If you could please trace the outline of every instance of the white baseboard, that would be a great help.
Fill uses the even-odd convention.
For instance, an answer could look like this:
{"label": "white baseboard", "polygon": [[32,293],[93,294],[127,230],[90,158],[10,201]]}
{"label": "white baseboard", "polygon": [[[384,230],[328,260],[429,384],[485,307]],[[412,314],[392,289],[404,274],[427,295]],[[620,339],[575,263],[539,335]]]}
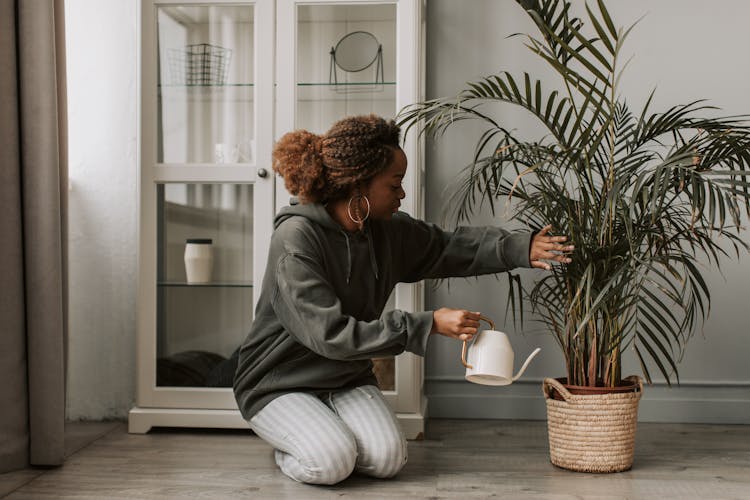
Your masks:
{"label": "white baseboard", "polygon": [[[425,379],[425,393],[430,403],[430,418],[520,419],[537,420],[546,420],[546,408],[541,388],[542,379],[528,379],[515,382],[512,386],[498,387],[480,386],[456,377],[434,377]],[[658,383],[645,387],[639,410],[639,421],[648,422],[710,423],[721,424],[750,424],[750,382],[684,382],[679,386],[670,387]]]}
{"label": "white baseboard", "polygon": [[[232,428],[249,430],[249,426],[238,410],[185,409],[165,408],[151,408],[133,407],[128,414],[129,428],[128,433],[144,434],[150,431],[153,427],[182,427],[205,428]],[[398,420],[407,439],[423,439],[426,405],[426,399],[422,398],[421,413],[397,413]]]}

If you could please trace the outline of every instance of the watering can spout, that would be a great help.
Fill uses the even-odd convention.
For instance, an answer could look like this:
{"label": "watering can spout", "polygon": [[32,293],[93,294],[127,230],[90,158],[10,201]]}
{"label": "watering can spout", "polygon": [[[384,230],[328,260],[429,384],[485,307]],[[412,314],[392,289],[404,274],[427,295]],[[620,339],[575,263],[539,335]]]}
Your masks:
{"label": "watering can spout", "polygon": [[528,357],[521,367],[517,374],[513,376],[512,381],[516,381],[522,375],[529,364],[534,357],[540,352],[541,348],[536,348]]}

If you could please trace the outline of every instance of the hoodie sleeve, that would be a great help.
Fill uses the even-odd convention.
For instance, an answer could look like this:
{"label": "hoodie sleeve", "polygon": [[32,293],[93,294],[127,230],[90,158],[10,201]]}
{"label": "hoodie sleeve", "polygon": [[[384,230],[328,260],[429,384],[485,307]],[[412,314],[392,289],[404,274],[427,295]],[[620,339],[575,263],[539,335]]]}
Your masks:
{"label": "hoodie sleeve", "polygon": [[429,278],[441,278],[474,276],[502,272],[518,267],[530,267],[530,245],[533,232],[510,232],[495,226],[471,227],[460,227],[451,232],[443,230],[436,225],[414,219],[405,214],[402,218],[400,259],[402,269],[401,280],[407,282],[414,282]]}
{"label": "hoodie sleeve", "polygon": [[374,357],[396,355],[406,350],[424,356],[433,321],[432,312],[410,313],[398,310],[389,311],[380,319],[368,322],[360,321],[342,313],[341,304],[318,262],[309,256],[295,253],[285,255],[277,262],[276,287],[273,298],[273,308],[283,327],[298,341],[313,351],[327,358],[341,360],[368,359]]}

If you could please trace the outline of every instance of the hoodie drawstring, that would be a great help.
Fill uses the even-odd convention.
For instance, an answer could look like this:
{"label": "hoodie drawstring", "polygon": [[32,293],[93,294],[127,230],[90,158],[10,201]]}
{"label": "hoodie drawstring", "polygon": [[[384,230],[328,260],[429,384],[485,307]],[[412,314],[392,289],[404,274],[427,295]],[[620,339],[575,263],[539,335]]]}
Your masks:
{"label": "hoodie drawstring", "polygon": [[342,230],[345,237],[347,249],[347,270],[346,277],[347,275],[346,281],[349,285],[351,275],[352,267],[351,263],[352,259],[351,252],[351,248],[348,234]]}
{"label": "hoodie drawstring", "polygon": [[[368,244],[369,258],[372,270],[376,279],[379,279],[379,271],[375,257],[374,246],[369,228],[366,228],[365,233]],[[341,231],[345,238],[347,249],[347,264],[346,281],[348,285],[350,282],[352,271],[352,263],[351,246],[348,233],[342,230]]]}
{"label": "hoodie drawstring", "polygon": [[378,268],[377,263],[375,257],[374,247],[369,226],[366,231],[366,235],[368,242],[370,258],[371,266],[374,273],[376,279],[379,279],[378,272]]}

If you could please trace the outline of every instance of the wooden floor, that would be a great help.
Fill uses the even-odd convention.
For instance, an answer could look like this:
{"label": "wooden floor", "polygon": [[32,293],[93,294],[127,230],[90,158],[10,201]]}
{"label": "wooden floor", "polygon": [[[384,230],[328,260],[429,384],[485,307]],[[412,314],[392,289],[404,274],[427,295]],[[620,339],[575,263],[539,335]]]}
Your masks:
{"label": "wooden floor", "polygon": [[396,478],[382,481],[356,475],[331,488],[299,484],[283,476],[273,463],[271,448],[248,431],[177,429],[157,429],[146,435],[128,435],[125,423],[69,424],[66,444],[70,455],[63,467],[52,469],[32,469],[0,475],[0,496],[12,499],[75,498],[107,499],[114,498],[291,498],[296,499],[345,498],[370,499],[425,498],[466,499],[496,497],[506,499],[702,499],[750,499],[750,426],[639,424],[634,469],[623,473],[603,475],[572,473],[549,464],[545,422],[482,420],[429,420],[424,441],[409,441],[409,463]]}

